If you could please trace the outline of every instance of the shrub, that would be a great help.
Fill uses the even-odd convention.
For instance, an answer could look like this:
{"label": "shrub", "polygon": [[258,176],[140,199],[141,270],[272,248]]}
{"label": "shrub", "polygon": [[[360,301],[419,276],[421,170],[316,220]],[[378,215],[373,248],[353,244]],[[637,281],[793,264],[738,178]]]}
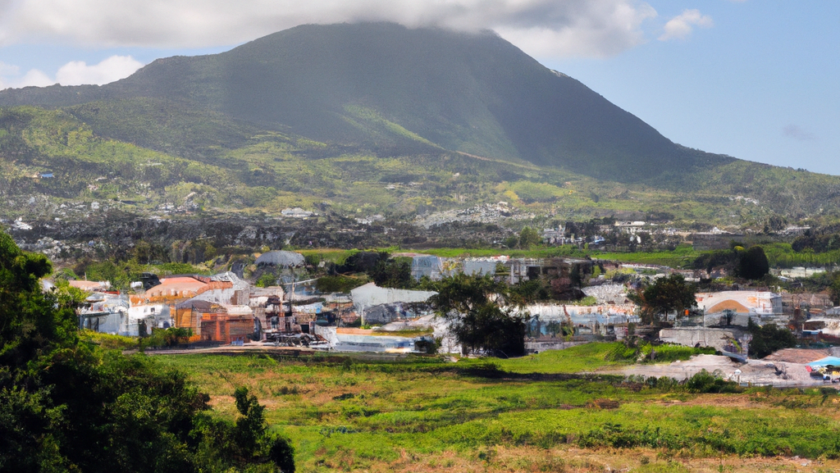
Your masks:
{"label": "shrub", "polygon": [[726,381],[720,378],[716,377],[704,370],[690,378],[686,384],[687,389],[691,392],[700,393],[730,393],[737,392],[737,386],[735,383]]}

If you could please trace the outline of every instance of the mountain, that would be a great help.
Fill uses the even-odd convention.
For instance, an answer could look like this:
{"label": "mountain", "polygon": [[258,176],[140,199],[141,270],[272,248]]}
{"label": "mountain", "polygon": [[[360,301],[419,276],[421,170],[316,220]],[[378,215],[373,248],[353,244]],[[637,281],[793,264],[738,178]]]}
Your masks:
{"label": "mountain", "polygon": [[616,106],[571,77],[547,69],[519,49],[491,32],[472,34],[436,29],[409,29],[392,23],[307,25],[272,34],[220,54],[194,57],[175,57],[157,60],[125,79],[105,86],[51,87],[40,89],[8,90],[0,93],[0,106],[25,105],[60,106],[143,97],[187,102],[193,107],[215,111],[252,124],[293,133],[329,143],[348,143],[380,146],[413,143],[507,161],[559,167],[590,176],[627,182],[661,180],[662,174],[677,174],[730,162],[731,158],[695,151],[675,144],[639,119]]}
{"label": "mountain", "polygon": [[[171,208],[275,212],[287,206],[313,208],[329,205],[344,214],[409,216],[507,201],[521,212],[577,219],[612,216],[760,227],[773,214],[840,222],[840,178],[754,163],[682,147],[572,78],[546,68],[492,32],[469,34],[437,29],[412,29],[385,23],[300,26],[261,38],[218,55],[158,59],[124,80],[101,86],[25,88],[0,91],[0,217],[38,215],[62,219],[73,212],[86,217],[94,200],[101,209],[115,207],[142,212]],[[43,173],[53,174],[53,179],[32,178]]]}

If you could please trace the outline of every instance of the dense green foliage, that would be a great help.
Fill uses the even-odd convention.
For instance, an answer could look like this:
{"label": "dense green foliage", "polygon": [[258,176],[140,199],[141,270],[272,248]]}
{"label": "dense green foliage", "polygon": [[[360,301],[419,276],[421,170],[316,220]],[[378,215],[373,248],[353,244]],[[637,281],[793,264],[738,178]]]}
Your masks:
{"label": "dense green foliage", "polygon": [[325,293],[348,293],[353,289],[366,283],[365,279],[339,275],[334,276],[324,276],[319,278],[316,283],[318,291]]}
{"label": "dense green foliage", "polygon": [[742,278],[755,280],[765,277],[769,272],[770,267],[768,259],[763,249],[759,246],[753,246],[739,255],[737,275]]}
{"label": "dense green foliage", "polygon": [[698,288],[692,284],[686,284],[685,279],[682,275],[676,273],[669,276],[658,279],[639,294],[632,294],[628,295],[641,307],[642,320],[646,323],[660,323],[669,313],[676,312],[677,317],[683,316],[686,310],[696,307],[697,303],[695,297]]}
{"label": "dense green foliage", "polygon": [[693,269],[705,269],[709,272],[720,267],[741,278],[755,280],[761,279],[769,274],[770,266],[770,261],[762,246],[756,245],[745,250],[743,247],[733,244],[732,249],[709,252],[699,255],[693,262]]}
{"label": "dense green foliage", "polygon": [[0,471],[117,471],[140,472],[224,471],[232,468],[248,471],[294,471],[291,448],[286,440],[266,431],[262,409],[246,389],[236,390],[237,402],[241,416],[234,424],[208,416],[208,397],[187,382],[182,372],[155,364],[143,355],[125,356],[115,351],[104,350],[79,337],[72,299],[41,291],[39,279],[51,271],[50,263],[41,255],[22,253],[7,234],[0,233]]}
{"label": "dense green foliage", "polygon": [[512,314],[510,309],[501,309],[501,305],[517,300],[511,296],[509,287],[503,283],[496,282],[491,275],[481,276],[472,276],[460,273],[434,283],[433,287],[437,294],[428,299],[438,315],[449,320],[452,325],[452,331],[467,354],[479,350],[495,356],[510,357],[523,355],[525,351],[524,341],[526,317]]}
{"label": "dense green foliage", "polygon": [[531,247],[540,243],[541,239],[540,235],[537,232],[537,230],[529,227],[524,227],[520,233],[519,238],[519,247],[526,250],[531,248]]}
{"label": "dense green foliage", "polygon": [[640,343],[634,344],[616,344],[616,348],[606,356],[606,359],[618,362],[630,362],[663,363],[688,360],[692,356],[700,354],[716,354],[716,349],[708,347],[692,347],[677,345],[662,345],[654,346],[649,343]]}
{"label": "dense green foliage", "polygon": [[766,324],[762,326],[757,325],[750,320],[748,330],[752,338],[749,344],[749,353],[751,358],[763,358],[781,349],[795,347],[797,343],[796,336],[787,329],[778,327],[774,324]]}
{"label": "dense green foliage", "polygon": [[400,288],[404,289],[413,287],[415,282],[411,275],[411,260],[408,258],[396,258],[392,259],[382,259],[367,273],[376,285],[381,287]]}

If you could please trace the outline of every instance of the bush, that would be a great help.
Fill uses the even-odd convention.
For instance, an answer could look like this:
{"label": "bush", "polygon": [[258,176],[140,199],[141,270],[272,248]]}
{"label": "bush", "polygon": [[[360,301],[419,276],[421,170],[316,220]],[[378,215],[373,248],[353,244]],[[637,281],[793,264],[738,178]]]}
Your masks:
{"label": "bush", "polygon": [[729,382],[714,376],[705,370],[704,370],[690,378],[686,384],[687,389],[691,392],[698,393],[732,393],[737,392],[737,385],[733,382]]}
{"label": "bush", "polygon": [[364,279],[348,277],[341,275],[337,275],[335,276],[325,276],[318,279],[316,283],[316,286],[319,291],[323,293],[348,293],[353,289],[367,283]]}

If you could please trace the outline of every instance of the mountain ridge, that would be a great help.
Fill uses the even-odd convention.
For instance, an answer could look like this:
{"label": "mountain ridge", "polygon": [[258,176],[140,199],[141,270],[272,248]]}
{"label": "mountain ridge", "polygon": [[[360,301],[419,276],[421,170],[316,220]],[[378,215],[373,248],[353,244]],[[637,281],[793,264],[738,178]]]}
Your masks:
{"label": "mountain ridge", "polygon": [[444,149],[515,162],[562,167],[591,176],[622,181],[649,180],[662,170],[677,167],[689,170],[729,162],[732,158],[687,149],[674,143],[630,113],[619,108],[572,77],[549,70],[497,35],[489,33],[461,33],[440,29],[411,29],[388,23],[305,25],[268,35],[219,54],[192,57],[180,56],[155,60],[127,78],[104,86],[49,87],[39,91],[0,91],[0,105],[69,106],[93,101],[146,97],[186,102],[265,127],[287,130],[325,142],[367,144],[386,141],[401,143],[405,137],[392,133],[372,139],[358,114],[392,123]]}
{"label": "mountain ridge", "polygon": [[[140,213],[168,207],[173,201],[192,209],[220,209],[274,212],[289,205],[316,209],[326,204],[349,214],[386,213],[403,216],[507,201],[526,212],[575,218],[654,213],[685,222],[713,222],[728,225],[756,224],[774,213],[803,218],[840,219],[840,177],[789,170],[682,147],[573,78],[546,68],[498,36],[375,24],[304,26],[279,32],[216,55],[162,58],[117,82],[101,86],[28,88],[0,91],[0,196],[0,215],[26,215],[28,202],[47,196],[60,200],[131,202]],[[36,180],[32,176],[50,170],[55,180]]]}

